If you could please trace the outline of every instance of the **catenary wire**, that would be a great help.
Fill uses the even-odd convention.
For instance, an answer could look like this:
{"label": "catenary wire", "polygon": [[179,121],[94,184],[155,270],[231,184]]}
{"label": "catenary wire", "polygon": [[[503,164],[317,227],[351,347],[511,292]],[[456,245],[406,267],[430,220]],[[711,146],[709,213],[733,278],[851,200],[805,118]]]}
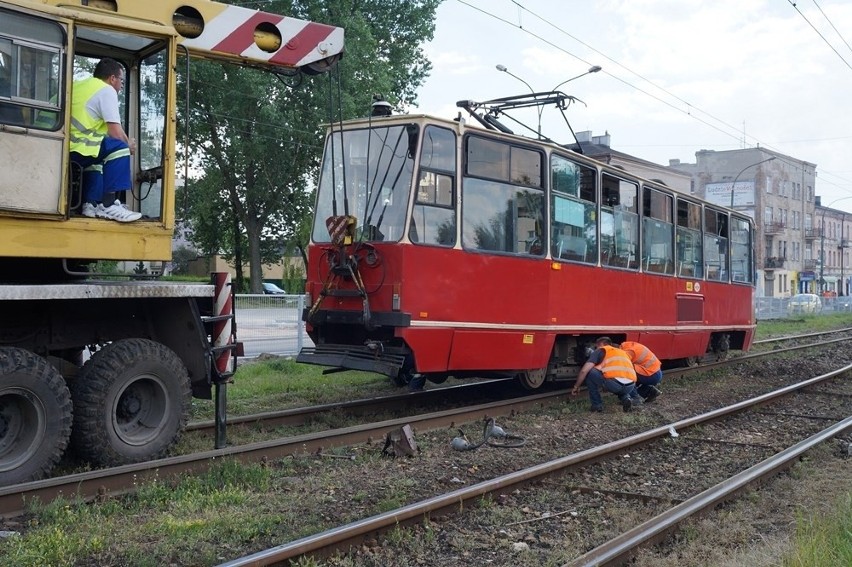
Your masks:
{"label": "catenary wire", "polygon": [[[515,0],[511,0],[519,9],[523,10],[604,57],[615,64],[657,88],[668,95],[698,112],[713,119],[736,132],[735,134],[727,131],[697,116],[689,110],[685,110],[639,87],[628,81],[603,70],[605,74],[633,89],[654,99],[679,112],[685,114],[723,134],[741,142],[739,129],[717,118],[671,93],[664,88],[657,85],[591,46],[580,40],[531,11]],[[472,4],[465,0],[456,0],[460,3],[487,16],[519,30],[528,35],[590,66],[590,62],[526,28]],[[784,155],[783,151],[765,143],[750,134],[748,137],[755,143],[756,147],[767,149]],[[844,188],[829,182],[825,183],[836,186],[847,192],[852,192],[852,189]],[[852,182],[839,176],[834,176],[845,182],[852,184]],[[820,170],[825,174],[832,174],[825,170]],[[788,164],[793,162],[783,160]]]}
{"label": "catenary wire", "polygon": [[791,0],[787,0],[796,11],[820,37],[838,57],[842,60],[844,64],[852,70],[852,66],[831,44],[825,37],[807,17],[798,7],[796,3]]}

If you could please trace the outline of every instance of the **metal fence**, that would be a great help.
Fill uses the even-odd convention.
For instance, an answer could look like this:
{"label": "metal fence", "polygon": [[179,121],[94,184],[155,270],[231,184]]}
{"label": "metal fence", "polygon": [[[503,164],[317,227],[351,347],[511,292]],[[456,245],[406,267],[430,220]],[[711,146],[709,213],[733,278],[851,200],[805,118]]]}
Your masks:
{"label": "metal fence", "polygon": [[305,332],[305,326],[301,319],[306,300],[305,295],[262,295],[249,294],[235,296],[235,309],[238,340],[244,343],[245,355],[249,359],[264,353],[280,355],[295,355],[304,346],[313,346],[312,342]]}
{"label": "metal fence", "polygon": [[755,311],[757,320],[776,319],[794,317],[800,317],[804,315],[820,315],[841,312],[852,312],[852,297],[840,296],[842,297],[821,297],[819,307],[812,311],[810,308],[806,308],[791,306],[791,297],[778,298],[770,297],[764,297],[756,298]]}

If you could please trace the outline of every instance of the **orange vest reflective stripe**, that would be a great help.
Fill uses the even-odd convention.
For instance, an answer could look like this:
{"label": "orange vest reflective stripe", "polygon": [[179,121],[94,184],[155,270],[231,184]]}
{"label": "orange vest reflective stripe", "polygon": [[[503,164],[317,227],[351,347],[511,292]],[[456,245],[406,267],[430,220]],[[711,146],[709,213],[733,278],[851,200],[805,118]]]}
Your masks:
{"label": "orange vest reflective stripe", "polygon": [[621,343],[620,348],[625,351],[633,362],[636,373],[645,376],[650,376],[657,372],[661,367],[661,362],[649,349],[640,343],[630,341]]}
{"label": "orange vest reflective stripe", "polygon": [[596,367],[601,372],[605,379],[626,379],[632,382],[636,382],[636,374],[632,363],[629,356],[624,350],[606,345],[601,347],[605,352],[604,359]]}

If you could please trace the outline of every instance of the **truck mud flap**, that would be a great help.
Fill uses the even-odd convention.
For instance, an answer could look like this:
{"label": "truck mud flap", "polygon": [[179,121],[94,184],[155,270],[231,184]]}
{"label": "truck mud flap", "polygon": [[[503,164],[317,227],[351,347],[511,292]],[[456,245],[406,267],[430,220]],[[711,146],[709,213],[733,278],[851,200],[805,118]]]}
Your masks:
{"label": "truck mud flap", "polygon": [[340,345],[322,345],[314,347],[306,347],[301,350],[296,359],[297,362],[332,367],[339,370],[359,370],[380,373],[393,378],[397,376],[403,365],[405,354],[378,353],[374,350],[362,346]]}

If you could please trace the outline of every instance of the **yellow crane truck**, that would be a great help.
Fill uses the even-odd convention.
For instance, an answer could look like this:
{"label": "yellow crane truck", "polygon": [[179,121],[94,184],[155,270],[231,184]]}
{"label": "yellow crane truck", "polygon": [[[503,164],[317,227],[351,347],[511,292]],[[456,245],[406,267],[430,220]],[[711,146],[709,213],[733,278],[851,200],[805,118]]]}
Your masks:
{"label": "yellow crane truck", "polygon": [[[185,102],[177,99],[176,74],[186,57],[199,57],[291,75],[301,72],[318,73],[328,70],[342,55],[344,35],[340,28],[205,0],[1,0],[0,5],[0,319],[0,487],[45,478],[70,446],[78,456],[105,467],[162,457],[174,445],[187,421],[192,397],[216,400],[218,446],[224,443],[225,387],[238,349],[233,326],[232,297],[227,276],[213,273],[210,284],[184,284],[141,279],[117,281],[98,277],[91,268],[93,261],[169,262],[176,222],[175,189],[177,108]],[[124,223],[81,215],[82,171],[69,161],[71,95],[75,77],[105,56],[117,60],[125,69],[126,84],[119,96],[125,131],[138,142],[131,159],[134,190],[127,192],[126,208],[142,214],[140,221]]]}

